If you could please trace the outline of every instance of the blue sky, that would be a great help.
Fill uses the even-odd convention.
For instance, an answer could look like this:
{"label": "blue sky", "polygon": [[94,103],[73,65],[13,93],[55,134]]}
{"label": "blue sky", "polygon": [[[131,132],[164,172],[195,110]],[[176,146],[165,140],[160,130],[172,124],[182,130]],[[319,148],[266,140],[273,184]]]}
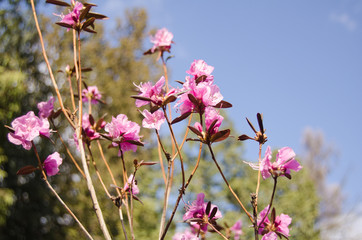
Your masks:
{"label": "blue sky", "polygon": [[[307,127],[324,132],[327,141],[337,148],[338,158],[332,161],[333,168],[329,179],[330,183],[339,183],[347,175],[344,187],[348,207],[353,207],[362,201],[362,191],[359,175],[362,171],[362,160],[360,155],[362,130],[359,126],[362,121],[361,103],[362,99],[362,2],[357,0],[333,1],[329,0],[319,1],[214,1],[200,0],[196,1],[136,0],[93,1],[99,5],[97,11],[110,17],[109,24],[112,25],[112,19],[122,16],[124,9],[131,7],[145,7],[149,15],[149,26],[155,28],[165,27],[174,34],[175,44],[172,48],[172,54],[177,56],[168,63],[172,72],[171,80],[183,80],[193,59],[203,59],[210,65],[214,66],[215,83],[219,85],[224,98],[235,106],[227,111],[235,123],[238,133],[250,132],[244,117],[254,120],[257,112],[263,113],[270,146],[275,147],[291,146],[299,154],[303,150],[301,142],[303,132]],[[250,162],[257,159],[257,146],[253,144],[246,144],[246,156]]]}

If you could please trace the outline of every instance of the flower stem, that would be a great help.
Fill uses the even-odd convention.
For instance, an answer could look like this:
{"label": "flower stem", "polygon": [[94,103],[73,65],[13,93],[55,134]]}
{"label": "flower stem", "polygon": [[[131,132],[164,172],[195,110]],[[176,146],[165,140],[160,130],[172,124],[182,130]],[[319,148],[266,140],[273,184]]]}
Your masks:
{"label": "flower stem", "polygon": [[253,224],[254,221],[252,217],[248,211],[246,209],[236,194],[231,187],[223,173],[216,159],[214,154],[210,143],[208,144],[207,144],[209,149],[212,156],[212,158],[218,169],[224,181],[228,187],[230,191],[233,195],[241,207],[247,215]]}
{"label": "flower stem", "polygon": [[63,113],[71,126],[72,126],[74,130],[76,128],[74,123],[73,122],[70,118],[67,111],[64,106],[63,103],[58,86],[56,82],[50,65],[46,52],[42,35],[39,25],[37,16],[34,3],[34,0],[30,0],[31,5],[36,27],[39,37],[42,49],[43,56],[46,63],[53,86],[55,91],[61,108]]}
{"label": "flower stem", "polygon": [[32,140],[32,146],[34,150],[36,157],[38,161],[38,164],[43,176],[43,179],[47,185],[50,190],[51,190],[58,200],[64,207],[74,219],[78,224],[85,234],[87,235],[88,239],[93,239],[92,237],[85,228],[75,215],[65,203],[57,193],[51,185],[48,180],[46,176],[46,174],[42,166],[41,160],[39,156],[38,152],[35,145]]}

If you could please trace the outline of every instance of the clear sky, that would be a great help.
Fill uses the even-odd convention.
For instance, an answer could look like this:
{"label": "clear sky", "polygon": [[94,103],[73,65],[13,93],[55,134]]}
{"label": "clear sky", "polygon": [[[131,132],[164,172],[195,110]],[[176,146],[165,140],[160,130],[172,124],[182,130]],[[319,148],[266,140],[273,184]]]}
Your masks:
{"label": "clear sky", "polygon": [[[362,121],[362,44],[362,1],[352,0],[339,1],[329,0],[314,1],[310,0],[298,1],[241,1],[185,0],[181,1],[153,0],[107,0],[94,2],[99,5],[97,11],[109,16],[111,26],[113,18],[122,17],[124,9],[131,7],[145,7],[149,15],[149,26],[156,28],[165,27],[174,34],[175,43],[172,48],[172,54],[177,56],[168,62],[172,72],[171,80],[184,80],[187,70],[194,59],[203,59],[210,65],[214,66],[215,83],[219,85],[224,98],[235,106],[227,111],[236,125],[238,133],[250,132],[244,117],[254,120],[257,112],[263,113],[270,145],[274,148],[286,146],[290,146],[298,153],[302,152],[301,140],[304,129],[309,127],[323,132],[327,140],[337,148],[339,154],[337,159],[332,162],[333,169],[329,181],[336,184],[346,176],[344,191],[348,206],[354,206],[362,201],[362,191],[360,175],[362,171],[362,158],[359,152],[362,148],[362,131],[360,125]],[[248,143],[246,156],[250,162],[257,159],[257,145]]]}

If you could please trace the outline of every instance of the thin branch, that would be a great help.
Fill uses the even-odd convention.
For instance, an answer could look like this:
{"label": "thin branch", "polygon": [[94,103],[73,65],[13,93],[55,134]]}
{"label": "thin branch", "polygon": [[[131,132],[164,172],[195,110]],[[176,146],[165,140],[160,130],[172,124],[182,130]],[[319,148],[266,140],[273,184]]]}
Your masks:
{"label": "thin branch", "polygon": [[60,94],[59,89],[56,82],[50,65],[46,52],[45,48],[42,34],[40,29],[36,12],[34,2],[34,0],[30,0],[31,6],[32,6],[32,10],[36,26],[40,41],[42,49],[43,56],[47,66],[49,73],[54,89],[55,89],[58,100],[63,113],[72,127],[75,129],[76,128],[73,122],[70,118],[67,111],[64,106],[63,103],[62,98]]}

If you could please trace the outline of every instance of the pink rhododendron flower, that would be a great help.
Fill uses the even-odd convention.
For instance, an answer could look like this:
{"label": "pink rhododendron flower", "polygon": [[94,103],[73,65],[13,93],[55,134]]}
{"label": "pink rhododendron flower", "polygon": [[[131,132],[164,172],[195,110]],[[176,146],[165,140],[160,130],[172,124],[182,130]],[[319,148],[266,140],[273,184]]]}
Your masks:
{"label": "pink rhododendron flower", "polygon": [[230,229],[231,231],[234,235],[234,240],[239,240],[241,235],[243,234],[241,233],[243,233],[241,229],[242,225],[242,224],[241,220],[238,220]]}
{"label": "pink rhododendron flower", "polygon": [[98,102],[98,100],[100,100],[102,96],[99,91],[97,87],[98,86],[88,86],[88,88],[82,90],[82,101],[84,102],[88,102],[90,97],[91,101],[92,104],[97,104]]}
{"label": "pink rhododendron flower", "polygon": [[[268,217],[269,216],[265,216],[267,213],[269,206],[269,204],[264,210],[260,212],[257,224],[260,225],[259,232],[259,234],[264,235],[262,239],[263,240],[277,240],[279,232],[287,237],[289,237],[289,231],[288,227],[291,223],[292,219],[288,215],[282,214],[280,216],[276,216],[274,222],[271,222]],[[264,217],[265,217],[265,218],[262,224],[261,222]]]}
{"label": "pink rhododendron flower", "polygon": [[[210,130],[209,129],[212,123],[216,120],[217,120],[213,128],[209,133],[211,135],[217,132],[224,118],[221,116],[217,110],[211,107],[207,107],[206,109],[205,107],[205,124],[206,130]],[[193,126],[201,132],[203,131],[201,124],[198,122],[196,122]]]}
{"label": "pink rhododendron flower", "polygon": [[14,129],[14,133],[9,133],[8,136],[9,141],[17,145],[22,145],[26,150],[30,150],[32,145],[31,143],[37,136],[42,135],[46,137],[50,137],[49,123],[47,119],[41,119],[35,115],[33,111],[27,112],[27,114],[17,118],[11,123],[12,128]]}
{"label": "pink rhododendron flower", "polygon": [[[82,128],[86,136],[83,136],[87,138],[85,139],[84,137],[83,139],[88,142],[100,138],[100,133],[98,132],[101,128],[102,129],[105,127],[106,123],[105,121],[100,122],[99,126],[96,127],[98,127],[98,131],[96,128],[95,130],[95,126],[91,125],[89,118],[89,114],[87,113],[83,115],[82,120]],[[79,150],[79,148],[77,134],[78,133],[74,132],[73,138],[78,150]]]}
{"label": "pink rhododendron flower", "polygon": [[184,232],[180,233],[176,233],[172,238],[172,240],[199,240],[200,238],[196,236],[198,235],[192,232],[188,229],[187,228]]}
{"label": "pink rhododendron flower", "polygon": [[49,101],[45,102],[41,102],[37,104],[37,106],[39,110],[39,114],[38,114],[40,118],[48,118],[51,114],[53,112],[54,106],[54,97],[50,97]]}
{"label": "pink rhododendron flower", "polygon": [[62,163],[63,159],[61,158],[59,153],[57,152],[54,153],[48,156],[45,160],[43,164],[44,165],[43,167],[45,170],[48,176],[52,176],[57,174],[59,171],[59,167]]}
{"label": "pink rhododendron flower", "polygon": [[[128,150],[136,151],[138,146],[130,142],[127,142],[128,140],[133,141],[140,141],[140,137],[139,134],[140,130],[140,126],[136,123],[128,120],[127,116],[123,114],[119,114],[116,118],[112,117],[112,119],[111,123],[107,123],[104,130],[108,132],[110,137],[115,139],[119,137],[119,141],[115,142],[111,142],[114,147],[119,146],[120,150],[121,151],[130,151]],[[120,155],[122,153],[120,152],[119,152]]]}
{"label": "pink rhododendron flower", "polygon": [[153,128],[159,130],[160,130],[160,127],[165,121],[166,120],[164,114],[162,110],[158,110],[153,113],[149,112],[146,108],[142,113],[145,118],[143,119],[142,124],[143,127],[146,128],[152,129]]}
{"label": "pink rhododendron flower", "polygon": [[72,5],[74,6],[71,12],[65,15],[61,14],[60,17],[62,18],[60,22],[65,23],[69,25],[74,26],[78,23],[79,19],[81,13],[79,12],[83,9],[83,5],[81,2],[75,1],[77,2],[72,1]]}
{"label": "pink rhododendron flower", "polygon": [[[204,197],[205,197],[204,193],[199,193],[197,196],[197,200],[194,201],[190,206],[186,206],[187,211],[186,212],[183,217],[184,222],[185,221],[189,219],[194,218],[203,219],[206,214],[206,212],[207,202],[204,202]],[[191,222],[191,225],[196,228],[201,228],[202,231],[206,232],[207,230],[208,224],[204,223]],[[215,216],[211,219],[214,220],[221,218],[223,216],[222,215],[218,208]],[[211,209],[209,215],[206,217],[209,217],[212,211],[216,206],[212,204],[211,205]]]}
{"label": "pink rhododendron flower", "polygon": [[139,194],[139,189],[137,185],[137,183],[135,179],[133,179],[133,174],[131,174],[128,179],[124,186],[124,191],[130,191],[130,189],[129,185],[132,185],[132,194],[135,195]]}
{"label": "pink rhododendron flower", "polygon": [[[206,107],[210,106],[214,106],[220,102],[223,98],[217,85],[216,85],[211,82],[201,82],[198,84],[196,84],[195,79],[187,77],[182,89],[180,90],[187,92],[180,96],[180,98],[176,105],[180,109],[181,115],[185,113],[195,111],[199,112],[203,112]],[[200,110],[200,106],[195,106],[189,98],[189,94],[193,95],[198,101],[202,105]]]}
{"label": "pink rhododendron flower", "polygon": [[215,67],[207,65],[205,61],[201,60],[194,60],[194,61],[191,65],[190,69],[187,71],[185,72],[187,73],[194,76],[195,78],[196,79],[201,76],[205,75],[206,77],[205,81],[213,81],[213,77],[211,74]]}
{"label": "pink rhododendron flower", "polygon": [[266,150],[264,159],[261,162],[260,166],[263,179],[269,178],[272,173],[274,177],[281,176],[285,176],[285,173],[286,174],[290,175],[290,171],[293,170],[297,172],[303,167],[294,159],[296,155],[292,149],[288,147],[284,147],[279,150],[278,149],[278,154],[276,156],[276,161],[272,163],[271,164],[272,152],[270,146],[268,146]]}
{"label": "pink rhododendron flower", "polygon": [[171,47],[172,40],[174,35],[165,28],[163,28],[158,30],[154,37],[151,37],[151,43],[155,44],[154,45],[151,50],[152,54],[156,49],[161,47],[165,48],[162,50],[169,50]]}

